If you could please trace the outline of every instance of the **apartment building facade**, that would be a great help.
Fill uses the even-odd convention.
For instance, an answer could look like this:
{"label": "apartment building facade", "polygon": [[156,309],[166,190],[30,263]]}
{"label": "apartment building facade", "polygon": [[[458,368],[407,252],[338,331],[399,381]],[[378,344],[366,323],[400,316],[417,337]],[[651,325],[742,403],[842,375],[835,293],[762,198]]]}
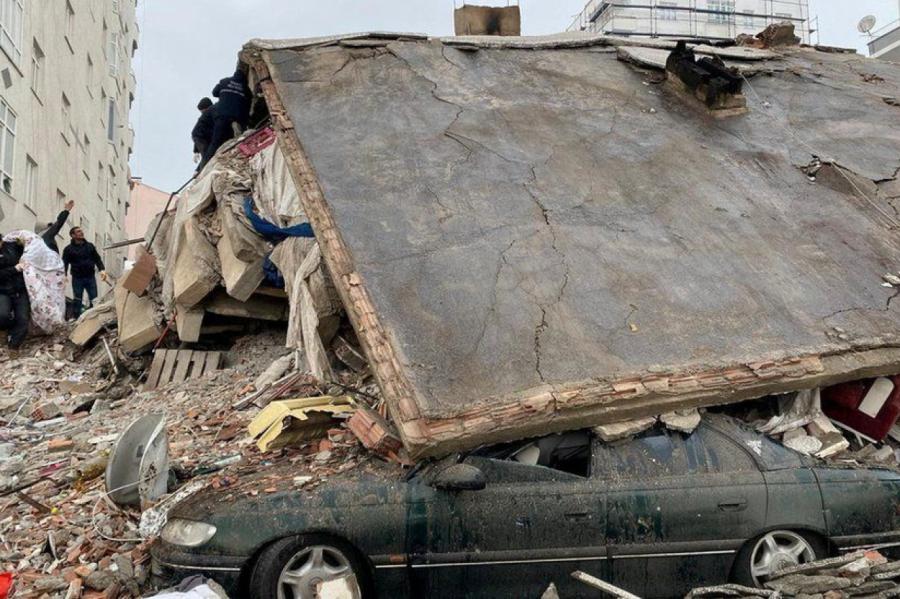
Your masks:
{"label": "apartment building facade", "polygon": [[[125,215],[130,192],[128,162],[133,146],[133,132],[129,126],[129,114],[137,84],[130,65],[137,47],[139,33],[136,21],[136,0],[0,0],[0,212],[0,232],[23,228],[33,230],[54,219],[68,198],[77,203],[63,234],[72,226],[81,226],[98,249],[124,238]],[[110,273],[119,274],[125,250],[113,250],[104,254]]]}
{"label": "apartment building facade", "polygon": [[808,0],[589,0],[582,11],[570,25],[569,30],[584,31],[614,35],[631,35],[666,38],[697,37],[720,40],[734,39],[740,34],[756,34],[770,24],[783,21],[793,21],[798,36],[805,42],[809,43],[811,32]]}

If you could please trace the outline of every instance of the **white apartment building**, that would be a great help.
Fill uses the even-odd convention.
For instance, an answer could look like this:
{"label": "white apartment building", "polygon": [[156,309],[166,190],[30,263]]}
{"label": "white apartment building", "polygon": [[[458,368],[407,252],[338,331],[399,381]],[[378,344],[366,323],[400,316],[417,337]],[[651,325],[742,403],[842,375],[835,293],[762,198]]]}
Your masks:
{"label": "white apartment building", "polygon": [[[124,220],[129,194],[128,160],[133,147],[133,132],[129,126],[129,113],[137,84],[130,65],[137,47],[136,0],[0,0],[0,232],[23,228],[34,230],[39,224],[54,220],[67,198],[77,202],[59,242],[68,243],[68,227],[79,225],[100,250],[111,242],[124,240]],[[124,249],[103,254],[109,270],[114,276],[120,271]]]}
{"label": "white apartment building", "polygon": [[734,39],[740,34],[756,34],[770,24],[783,21],[794,22],[797,35],[805,42],[809,43],[811,31],[808,0],[589,0],[583,10],[570,25],[569,30],[622,35],[633,35],[655,37],[697,37],[720,40]]}

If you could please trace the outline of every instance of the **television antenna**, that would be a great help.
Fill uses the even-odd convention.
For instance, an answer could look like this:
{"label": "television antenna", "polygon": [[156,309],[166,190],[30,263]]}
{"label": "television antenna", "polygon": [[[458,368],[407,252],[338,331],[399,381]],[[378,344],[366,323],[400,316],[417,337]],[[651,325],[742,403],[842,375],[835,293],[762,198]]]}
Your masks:
{"label": "television antenna", "polygon": [[860,20],[857,27],[859,32],[863,34],[869,34],[871,38],[871,32],[874,28],[876,23],[876,17],[872,15],[867,15]]}

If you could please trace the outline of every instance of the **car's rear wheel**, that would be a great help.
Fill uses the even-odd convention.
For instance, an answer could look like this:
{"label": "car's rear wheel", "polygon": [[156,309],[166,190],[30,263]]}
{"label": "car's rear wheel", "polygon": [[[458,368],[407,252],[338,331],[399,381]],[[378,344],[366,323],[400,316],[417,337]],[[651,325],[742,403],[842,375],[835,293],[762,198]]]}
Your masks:
{"label": "car's rear wheel", "polygon": [[250,594],[253,599],[318,599],[327,588],[330,592],[325,596],[337,596],[358,599],[369,596],[368,591],[369,578],[367,567],[353,547],[341,540],[322,535],[300,535],[275,542],[261,553],[254,565],[250,582]]}
{"label": "car's rear wheel", "polygon": [[742,547],[736,558],[733,577],[734,581],[745,586],[760,587],[773,575],[787,568],[815,561],[827,557],[827,545],[817,536],[785,530],[775,530],[761,535],[751,540]]}

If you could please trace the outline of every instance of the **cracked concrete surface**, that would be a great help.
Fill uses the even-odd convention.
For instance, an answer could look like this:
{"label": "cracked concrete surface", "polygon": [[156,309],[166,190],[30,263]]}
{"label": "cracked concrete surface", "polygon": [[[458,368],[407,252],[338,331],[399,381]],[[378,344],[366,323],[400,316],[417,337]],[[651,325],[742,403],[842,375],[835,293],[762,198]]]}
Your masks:
{"label": "cracked concrete surface", "polygon": [[[479,406],[497,406],[543,389],[554,412],[560,389],[587,381],[604,381],[667,368],[680,371],[763,361],[775,356],[807,355],[900,344],[900,321],[893,291],[881,287],[881,274],[900,270],[900,241],[871,204],[823,182],[811,183],[795,165],[808,164],[812,152],[871,182],[890,211],[900,160],[900,130],[884,125],[897,115],[881,96],[900,95],[900,68],[875,61],[865,66],[885,79],[876,92],[854,72],[860,58],[802,50],[788,52],[778,73],[753,79],[748,116],[714,122],[612,55],[580,49],[462,51],[434,41],[394,42],[376,51],[332,47],[270,51],[277,86],[330,207],[426,418],[449,418]],[[836,325],[847,331],[850,340],[837,340],[827,334]]]}

